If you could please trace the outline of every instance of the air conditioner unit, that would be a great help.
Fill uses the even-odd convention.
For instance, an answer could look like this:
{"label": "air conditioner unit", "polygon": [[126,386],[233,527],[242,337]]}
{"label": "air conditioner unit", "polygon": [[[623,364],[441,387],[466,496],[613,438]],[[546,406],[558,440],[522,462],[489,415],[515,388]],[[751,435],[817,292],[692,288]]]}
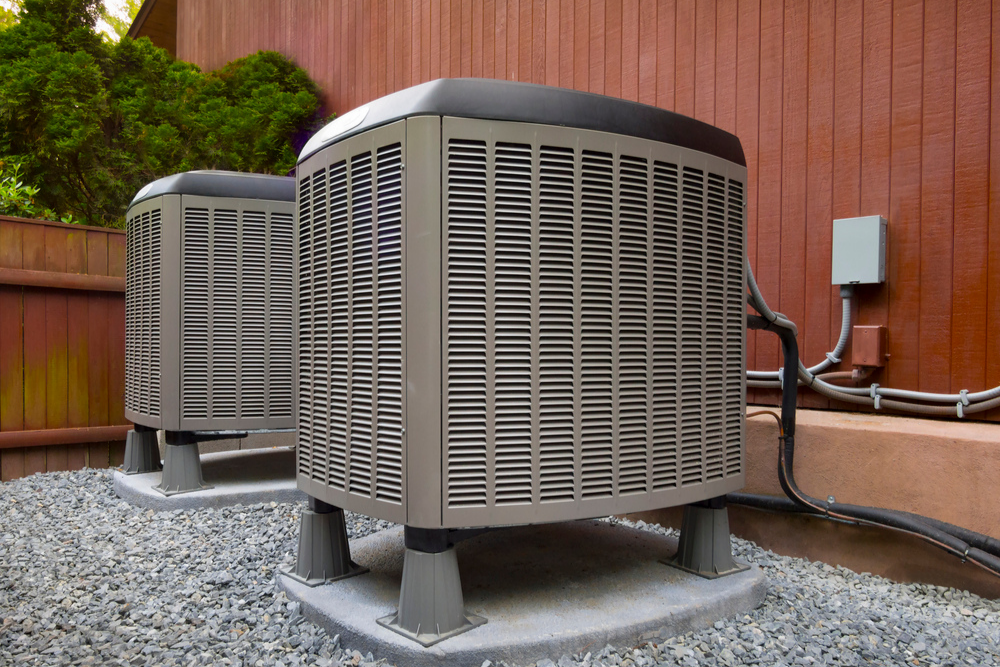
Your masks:
{"label": "air conditioner unit", "polygon": [[387,96],[336,119],[308,142],[297,167],[298,486],[317,502],[406,525],[408,547],[433,552],[418,536],[444,530],[570,520],[687,504],[721,496],[744,486],[745,161],[738,138],[705,124],[664,110],[606,97],[535,85],[471,79],[434,81]]}
{"label": "air conditioner unit", "polygon": [[137,425],[139,434],[155,428],[167,431],[171,445],[211,438],[206,432],[234,432],[293,429],[295,424],[293,387],[293,291],[294,178],[218,171],[192,171],[157,180],[139,191],[126,213],[126,417]]}

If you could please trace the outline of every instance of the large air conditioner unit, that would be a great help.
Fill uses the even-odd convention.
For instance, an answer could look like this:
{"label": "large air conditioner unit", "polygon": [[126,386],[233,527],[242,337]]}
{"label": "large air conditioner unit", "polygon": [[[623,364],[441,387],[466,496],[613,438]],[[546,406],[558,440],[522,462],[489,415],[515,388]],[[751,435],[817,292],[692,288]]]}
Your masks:
{"label": "large air conditioner unit", "polygon": [[569,520],[688,504],[725,495],[744,486],[745,161],[738,138],[698,121],[645,105],[562,89],[488,80],[439,80],[395,93],[344,115],[312,137],[297,167],[298,486],[318,502],[405,524],[414,550],[435,551],[417,537],[443,530]]}
{"label": "large air conditioner unit", "polygon": [[[193,171],[157,180],[139,191],[126,213],[126,417],[137,425],[137,435],[157,429],[166,430],[168,444],[189,444],[217,433],[294,429],[295,424],[293,382],[293,287],[294,178],[216,171]],[[169,482],[169,464],[163,488],[167,493],[187,490]],[[151,465],[148,445],[144,457],[133,469]],[[143,447],[135,447],[130,455],[140,455]]]}

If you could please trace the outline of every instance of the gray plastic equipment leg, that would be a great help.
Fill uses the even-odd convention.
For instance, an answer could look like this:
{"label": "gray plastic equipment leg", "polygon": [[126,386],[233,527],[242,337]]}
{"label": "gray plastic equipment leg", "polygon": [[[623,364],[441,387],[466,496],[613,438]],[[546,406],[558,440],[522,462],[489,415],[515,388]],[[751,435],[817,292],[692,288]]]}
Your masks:
{"label": "gray plastic equipment leg", "polygon": [[351,560],[350,551],[343,510],[310,497],[309,508],[302,511],[300,525],[300,535],[297,559],[294,566],[283,569],[285,575],[303,584],[312,587],[365,573],[368,569],[358,565]]}
{"label": "gray plastic equipment leg", "polygon": [[156,430],[150,429],[136,425],[135,429],[127,433],[126,445],[122,472],[128,475],[158,471],[162,469],[159,453]]}
{"label": "gray plastic equipment leg", "polygon": [[702,577],[712,579],[746,570],[750,566],[739,563],[733,559],[727,509],[724,498],[715,498],[705,502],[685,506],[677,552],[673,559],[661,561],[667,564]]}
{"label": "gray plastic equipment leg", "polygon": [[426,647],[484,624],[487,619],[465,613],[463,597],[457,559],[453,546],[439,553],[427,553],[408,548],[405,550],[403,573],[398,610],[395,614],[377,619],[378,624],[396,632]]}
{"label": "gray plastic equipment leg", "polygon": [[167,496],[213,488],[203,482],[202,471],[198,443],[185,444],[165,444],[165,450],[164,465],[161,482],[154,489]]}

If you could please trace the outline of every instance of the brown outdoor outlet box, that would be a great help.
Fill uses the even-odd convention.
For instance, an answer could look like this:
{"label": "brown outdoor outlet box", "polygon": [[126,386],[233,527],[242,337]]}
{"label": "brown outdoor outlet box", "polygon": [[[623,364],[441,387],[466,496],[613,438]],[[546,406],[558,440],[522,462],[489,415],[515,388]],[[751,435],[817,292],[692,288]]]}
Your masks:
{"label": "brown outdoor outlet box", "polygon": [[853,327],[852,363],[854,366],[881,367],[885,366],[887,355],[887,328],[881,325],[869,326],[858,325]]}

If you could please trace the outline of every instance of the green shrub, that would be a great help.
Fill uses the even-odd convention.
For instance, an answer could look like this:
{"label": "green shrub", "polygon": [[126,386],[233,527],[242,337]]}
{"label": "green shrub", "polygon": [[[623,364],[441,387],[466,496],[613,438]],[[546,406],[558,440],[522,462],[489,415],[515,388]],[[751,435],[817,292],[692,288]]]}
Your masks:
{"label": "green shrub", "polygon": [[294,168],[297,144],[322,124],[317,88],[305,72],[279,53],[261,52],[233,62],[217,71],[205,73],[193,64],[177,61],[146,39],[105,42],[93,30],[101,5],[97,0],[26,0],[17,24],[0,33],[0,155],[22,166],[25,180],[38,188],[34,200],[62,216],[69,214],[88,224],[120,226],[130,198],[146,183],[168,174],[195,169],[224,169],[283,174]]}
{"label": "green shrub", "polygon": [[52,210],[42,206],[37,202],[38,189],[23,182],[20,163],[0,159],[0,215],[37,219],[58,220],[69,223],[75,222],[71,215],[60,217]]}

